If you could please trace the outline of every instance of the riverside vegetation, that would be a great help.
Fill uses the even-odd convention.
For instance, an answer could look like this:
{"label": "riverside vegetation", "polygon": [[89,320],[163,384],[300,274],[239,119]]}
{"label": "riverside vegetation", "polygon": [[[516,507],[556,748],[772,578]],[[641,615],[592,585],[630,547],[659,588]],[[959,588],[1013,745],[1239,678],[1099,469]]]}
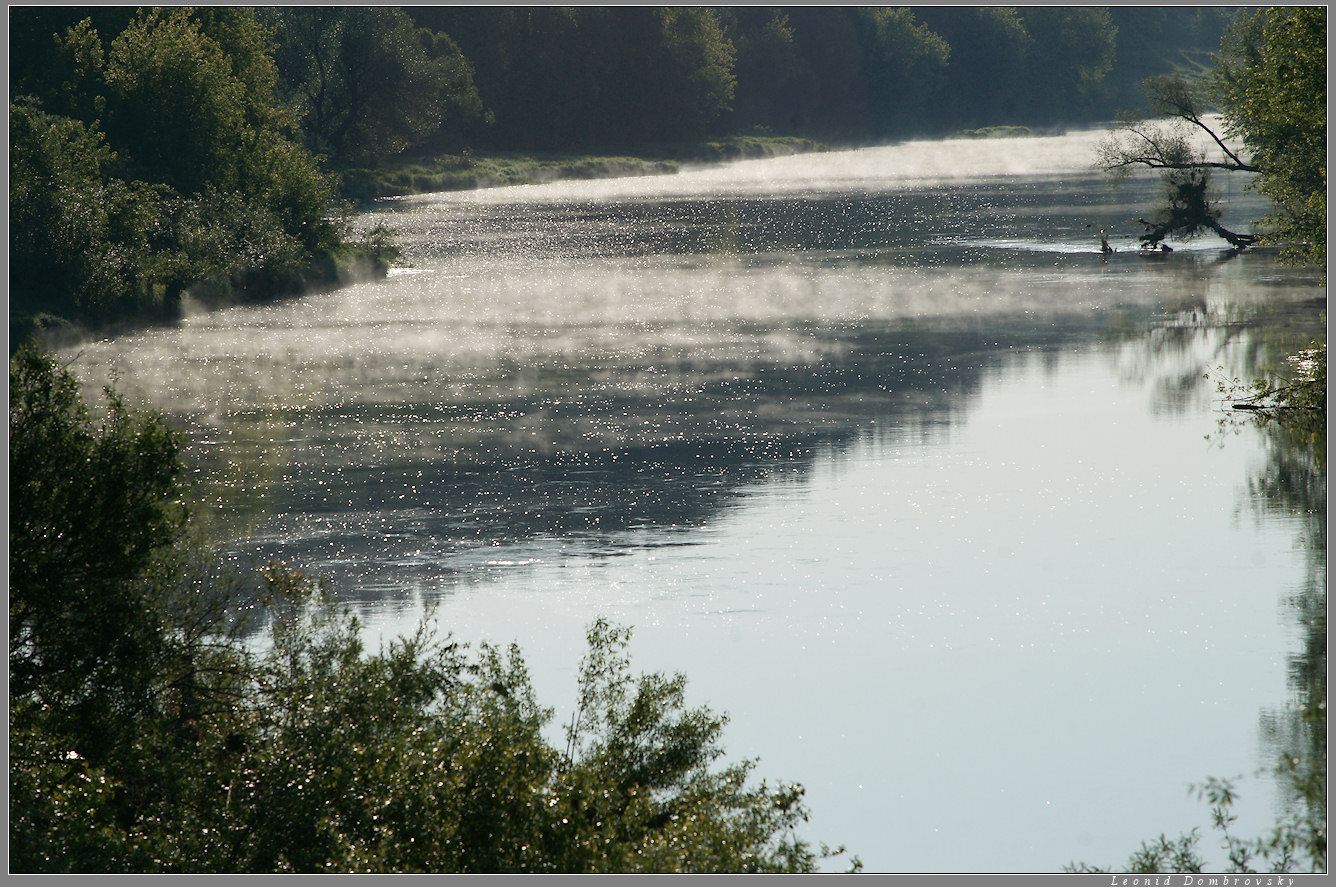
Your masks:
{"label": "riverside vegetation", "polygon": [[99,327],[122,321],[171,318],[188,290],[197,297],[266,296],[336,283],[355,273],[383,272],[394,251],[381,232],[362,244],[349,240],[348,208],[336,203],[336,178],[321,169],[314,155],[290,137],[293,115],[279,102],[271,36],[247,9],[217,8],[109,12],[121,18],[105,35],[86,17],[50,32],[41,23],[48,10],[12,10],[17,52],[10,106],[10,349],[37,330],[71,324]]}
{"label": "riverside vegetation", "polygon": [[[14,872],[430,872],[778,872],[814,870],[817,860],[842,852],[813,847],[795,833],[806,816],[800,785],[752,783],[753,760],[721,765],[724,716],[688,705],[682,675],[633,675],[627,653],[630,631],[599,621],[590,627],[573,712],[559,748],[544,734],[555,713],[537,701],[519,650],[483,645],[474,652],[426,626],[374,653],[364,651],[357,621],[330,600],[319,582],[272,563],[251,579],[221,572],[191,539],[180,436],[155,415],[136,414],[110,391],[100,420],[80,400],[76,379],[48,354],[24,345],[10,361],[10,867]],[[267,647],[242,639],[267,626]]]}

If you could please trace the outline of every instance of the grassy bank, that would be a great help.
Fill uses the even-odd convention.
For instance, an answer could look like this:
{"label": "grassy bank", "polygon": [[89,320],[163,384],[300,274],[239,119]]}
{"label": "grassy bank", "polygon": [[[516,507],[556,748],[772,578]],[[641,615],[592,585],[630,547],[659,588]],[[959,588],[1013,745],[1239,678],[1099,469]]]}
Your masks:
{"label": "grassy bank", "polygon": [[1031,128],[1024,126],[1003,125],[958,131],[952,138],[969,139],[1012,138],[1028,137],[1037,134]]}
{"label": "grassy bank", "polygon": [[655,146],[638,155],[503,154],[479,155],[468,153],[411,159],[374,169],[351,169],[343,171],[343,195],[363,204],[377,198],[422,193],[538,183],[567,179],[587,179],[674,174],[684,165],[779,156],[828,150],[825,145],[808,139],[759,136],[738,136],[686,144]]}

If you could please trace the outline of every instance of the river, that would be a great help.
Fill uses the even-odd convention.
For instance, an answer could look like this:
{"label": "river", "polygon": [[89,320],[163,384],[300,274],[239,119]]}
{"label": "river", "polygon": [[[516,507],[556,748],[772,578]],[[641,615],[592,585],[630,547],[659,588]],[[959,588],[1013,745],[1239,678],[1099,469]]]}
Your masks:
{"label": "river", "polygon": [[[94,387],[114,375],[130,401],[161,409],[188,432],[203,517],[239,563],[278,557],[330,579],[376,640],[410,630],[426,610],[459,640],[519,643],[543,702],[568,715],[586,627],[599,615],[632,627],[634,666],[687,674],[689,700],[730,714],[723,742],[732,757],[760,757],[759,775],[804,783],[812,815],[805,837],[850,847],[873,872],[1055,872],[1072,860],[1119,865],[1144,839],[1209,825],[1207,808],[1186,789],[1209,776],[1250,775],[1269,762],[1259,723],[1293,698],[1287,675],[1300,631],[1286,602],[1314,576],[1314,552],[1300,544],[1318,517],[1265,496],[1276,445],[1254,425],[1232,421],[1216,382],[1253,374],[1320,330],[1326,288],[1312,271],[1281,266],[1265,253],[1228,257],[1219,241],[1173,243],[1173,253],[1139,255],[1130,221],[1150,208],[1154,178],[1134,178],[1115,193],[1091,166],[1098,132],[1018,139],[923,142],[685,170],[672,176],[561,183],[387,200],[357,221],[394,228],[406,260],[385,279],[270,305],[192,313],[179,325],[82,345],[73,367]],[[1239,834],[1261,834],[1282,802],[1268,777],[1245,778]],[[1236,227],[1261,211],[1257,198],[1230,183],[1220,195]],[[1118,251],[1100,255],[1101,227]]]}

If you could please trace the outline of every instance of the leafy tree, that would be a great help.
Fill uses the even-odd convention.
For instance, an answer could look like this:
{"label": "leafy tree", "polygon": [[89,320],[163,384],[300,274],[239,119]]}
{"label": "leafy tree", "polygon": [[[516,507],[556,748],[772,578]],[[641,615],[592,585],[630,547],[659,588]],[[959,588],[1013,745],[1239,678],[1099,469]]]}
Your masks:
{"label": "leafy tree", "polygon": [[[754,762],[745,761],[714,773],[709,767],[724,754],[717,742],[727,721],[706,709],[685,707],[685,676],[632,675],[625,651],[631,632],[598,619],[588,632],[589,650],[580,667],[578,704],[566,731],[566,749],[558,775],[568,822],[594,823],[595,833],[581,837],[576,848],[584,858],[579,868],[594,871],[809,871],[818,857],[812,848],[792,834],[795,826],[806,818],[800,786],[746,787]],[[632,839],[621,847],[596,832],[600,828]]]}
{"label": "leafy tree", "polygon": [[903,131],[921,119],[943,85],[950,52],[948,43],[926,25],[918,21],[910,9],[881,7],[859,10],[866,49],[869,100],[872,112],[880,127],[890,131]]}
{"label": "leafy tree", "polygon": [[83,757],[96,757],[112,731],[123,728],[146,703],[151,674],[161,653],[160,617],[139,580],[156,552],[172,544],[182,526],[180,440],[160,419],[133,417],[118,397],[108,392],[106,419],[95,425],[79,396],[76,380],[48,356],[25,346],[10,363],[10,699],[59,716]]}
{"label": "leafy tree", "polygon": [[10,104],[10,265],[11,311],[49,312],[69,318],[100,320],[139,309],[150,299],[155,267],[151,240],[156,229],[161,193],[142,183],[128,183],[111,175],[118,158],[96,128],[68,118],[51,115],[31,106]]}
{"label": "leafy tree", "polygon": [[154,10],[135,20],[110,43],[105,72],[109,105],[106,123],[109,139],[123,151],[132,176],[161,182],[184,194],[199,193],[207,182],[229,192],[240,188],[243,150],[253,133],[245,115],[245,83],[233,73],[231,59],[216,42],[204,34],[185,8]]}
{"label": "leafy tree", "polygon": [[329,156],[336,165],[371,164],[415,147],[439,129],[448,118],[475,116],[481,109],[469,62],[450,38],[416,26],[403,10],[391,7],[297,7],[270,10],[279,39],[278,63],[287,90],[297,107],[308,146]]}
{"label": "leafy tree", "polygon": [[746,787],[750,763],[711,772],[723,719],[685,706],[683,677],[631,676],[624,650],[630,634],[599,621],[591,628],[580,680],[580,702],[563,755],[542,738],[553,711],[539,706],[518,650],[483,645],[472,659],[456,644],[438,642],[426,628],[371,657],[363,654],[357,625],[334,609],[313,602],[276,625],[273,650],[261,663],[260,743],[246,756],[234,801],[245,818],[246,870],[294,870],[505,872],[810,871],[818,855],[789,832],[804,816],[798,787]]}
{"label": "leafy tree", "polygon": [[11,111],[11,250],[14,290],[10,321],[44,313],[96,324],[171,307],[186,288],[201,283],[267,294],[299,287],[317,259],[343,250],[343,229],[332,204],[333,180],[320,172],[313,157],[284,136],[288,116],[276,100],[272,41],[249,8],[177,9],[165,10],[15,9],[10,20],[31,43],[16,52]]}
{"label": "leafy tree", "polygon": [[1150,78],[1177,74],[1195,80],[1209,73],[1226,29],[1242,11],[1240,7],[1140,6],[1114,6],[1109,9],[1113,23],[1117,28],[1117,42],[1114,67],[1106,79],[1103,91],[1108,108],[1120,111],[1147,112],[1142,84]]}
{"label": "leafy tree", "polygon": [[[624,105],[636,109],[636,123],[628,128],[626,137],[631,140],[644,141],[690,138],[703,134],[709,125],[731,107],[736,83],[733,68],[736,51],[725,35],[716,11],[702,7],[663,7],[655,10],[649,21],[648,55],[636,59],[632,43],[625,48],[631,53],[624,68],[635,88],[629,91]],[[627,30],[635,32],[634,23],[628,23]]]}
{"label": "leafy tree", "polygon": [[147,871],[173,866],[199,854],[192,841],[209,838],[209,822],[199,809],[218,798],[204,750],[213,740],[203,725],[231,708],[241,651],[205,643],[206,608],[171,557],[183,533],[181,441],[158,417],[136,415],[108,391],[105,417],[96,422],[80,399],[76,380],[50,357],[25,345],[10,361],[10,857],[13,868],[29,871]]}
{"label": "leafy tree", "polygon": [[186,513],[179,437],[158,416],[134,414],[115,393],[106,392],[106,416],[95,420],[80,398],[77,380],[50,356],[24,345],[10,361],[10,858],[13,869],[28,871],[140,871],[186,866],[201,853],[196,840],[209,840],[208,806],[220,799],[211,754],[227,735],[228,713],[236,714],[237,681],[246,654],[226,638],[207,576],[182,557]]}
{"label": "leafy tree", "polygon": [[1242,139],[1251,153],[1251,164],[1260,172],[1254,186],[1273,200],[1276,209],[1262,222],[1263,241],[1288,244],[1292,259],[1325,266],[1326,242],[1326,7],[1297,7],[1264,9],[1227,32],[1213,85],[1224,109],[1228,134]]}
{"label": "leafy tree", "polygon": [[949,112],[949,123],[972,127],[1016,123],[1024,119],[1021,112],[1027,105],[1028,82],[1024,76],[1034,42],[1018,10],[1007,7],[967,7],[943,6],[916,11],[929,27],[942,36],[951,49],[944,90],[951,98],[936,117]]}
{"label": "leafy tree", "polygon": [[614,63],[614,38],[608,34],[610,23],[599,11],[572,7],[500,7],[486,8],[439,7],[411,10],[418,21],[458,38],[465,54],[475,63],[477,88],[487,107],[487,125],[476,135],[483,143],[528,149],[567,150],[582,147],[602,135],[604,122],[599,111],[605,71]]}
{"label": "leafy tree", "polygon": [[783,10],[755,7],[739,7],[725,11],[721,18],[727,36],[735,49],[735,74],[737,78],[733,113],[728,116],[734,127],[743,130],[759,127],[780,132],[792,131],[796,120],[794,96],[803,88],[802,61],[795,46],[796,32],[787,14]]}
{"label": "leafy tree", "polygon": [[[1149,79],[1145,86],[1153,112],[1169,119],[1168,125],[1134,121],[1099,145],[1099,165],[1120,179],[1139,166],[1161,171],[1165,201],[1151,220],[1141,220],[1147,231],[1140,237],[1144,246],[1153,248],[1171,234],[1191,238],[1210,229],[1240,250],[1255,241],[1254,235],[1237,233],[1221,225],[1222,212],[1211,189],[1213,170],[1254,173],[1258,169],[1229,146],[1208,124],[1203,106],[1190,84],[1179,76]],[[1199,143],[1203,134],[1219,153],[1211,157]]]}
{"label": "leafy tree", "polygon": [[695,137],[708,131],[731,105],[735,88],[734,51],[716,10],[700,7],[500,7],[413,9],[417,22],[452,35],[476,67],[476,81],[491,124],[477,135],[493,146],[531,150],[576,150],[594,147],[631,147]]}
{"label": "leafy tree", "polygon": [[1089,118],[1089,111],[1114,63],[1117,32],[1107,7],[1032,6],[1024,8],[1021,14],[1026,30],[1033,40],[1032,49],[1027,55],[1028,71],[1026,86],[1030,100],[1028,110],[1031,118],[1043,122],[1058,122]]}

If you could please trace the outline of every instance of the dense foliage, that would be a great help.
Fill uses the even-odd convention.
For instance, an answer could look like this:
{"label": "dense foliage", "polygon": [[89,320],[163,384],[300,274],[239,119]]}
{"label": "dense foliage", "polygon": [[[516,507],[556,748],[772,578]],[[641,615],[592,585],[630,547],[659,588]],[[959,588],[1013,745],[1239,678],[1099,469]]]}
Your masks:
{"label": "dense foliage", "polygon": [[278,100],[272,39],[249,8],[127,10],[31,7],[11,9],[10,197],[11,340],[19,342],[33,321],[44,316],[97,325],[130,316],[168,314],[187,288],[207,284],[217,289],[269,293],[293,289],[313,278],[332,278],[328,264],[345,248],[341,223],[331,211],[336,183],[289,134],[290,115]]}
{"label": "dense foliage", "polygon": [[1276,210],[1263,221],[1263,239],[1288,245],[1294,259],[1325,266],[1326,242],[1326,83],[1326,7],[1296,7],[1265,9],[1231,29],[1224,44],[1214,83],[1225,113],[1229,132],[1241,138],[1252,154],[1251,161],[1259,170],[1256,187],[1273,200]]}
{"label": "dense foliage", "polygon": [[[596,622],[579,673],[577,706],[559,748],[546,737],[554,712],[539,705],[518,650],[481,646],[475,654],[425,628],[373,654],[364,651],[357,622],[329,601],[318,583],[273,564],[251,584],[222,572],[188,545],[179,438],[156,416],[137,415],[108,391],[105,416],[95,418],[80,399],[75,378],[46,354],[25,345],[10,362],[10,869],[16,872],[302,871],[495,872],[808,871],[820,856],[793,832],[805,818],[800,786],[754,784],[751,761],[719,766],[724,717],[687,704],[683,676],[633,675],[626,655],[629,631]],[[246,634],[267,619],[268,643]]]}
{"label": "dense foliage", "polygon": [[414,7],[408,12],[419,24],[450,35],[475,67],[474,79],[487,114],[435,139],[438,145],[453,139],[491,148],[560,151],[643,145],[654,141],[691,139],[705,133],[731,104],[735,87],[735,49],[724,33],[717,11],[704,7]]}
{"label": "dense foliage", "polygon": [[940,6],[923,8],[823,7],[614,8],[414,7],[408,13],[421,25],[450,35],[475,68],[474,81],[486,112],[453,132],[473,146],[493,150],[563,150],[634,146],[691,138],[703,132],[730,134],[761,130],[780,135],[860,141],[1007,124],[1041,125],[1108,119],[1123,105],[1141,103],[1133,88],[1146,76],[1191,67],[1193,54],[1214,49],[1231,14],[1227,9],[981,8]]}
{"label": "dense foliage", "polygon": [[447,35],[416,27],[404,11],[391,7],[280,7],[261,11],[262,19],[272,24],[277,40],[277,63],[286,95],[302,121],[301,130],[309,146],[339,166],[372,163],[417,144],[446,125],[478,116],[482,106],[472,82],[472,67]]}

